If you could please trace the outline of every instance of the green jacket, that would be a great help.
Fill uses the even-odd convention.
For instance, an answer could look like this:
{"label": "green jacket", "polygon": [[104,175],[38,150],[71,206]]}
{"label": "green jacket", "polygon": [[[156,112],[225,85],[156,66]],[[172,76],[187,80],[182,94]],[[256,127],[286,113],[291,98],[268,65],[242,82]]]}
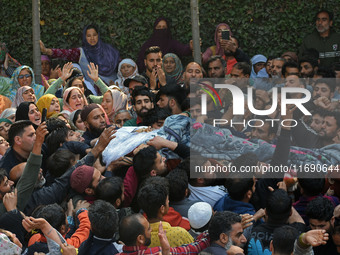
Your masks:
{"label": "green jacket", "polygon": [[333,62],[340,62],[340,34],[331,29],[329,36],[324,38],[320,36],[316,29],[315,29],[313,33],[309,35],[304,39],[302,44],[299,50],[299,57],[302,57],[303,52],[307,49],[314,48],[319,51],[320,66],[322,66],[330,68]]}

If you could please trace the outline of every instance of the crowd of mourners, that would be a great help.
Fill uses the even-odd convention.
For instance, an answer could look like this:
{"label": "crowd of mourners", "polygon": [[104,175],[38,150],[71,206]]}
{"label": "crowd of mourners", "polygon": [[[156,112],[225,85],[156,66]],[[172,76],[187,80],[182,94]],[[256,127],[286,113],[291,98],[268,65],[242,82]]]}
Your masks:
{"label": "crowd of mourners", "polygon": [[[202,65],[194,61],[184,65],[182,61],[193,57],[193,41],[184,44],[172,38],[169,20],[162,17],[155,20],[153,33],[141,47],[137,59],[124,58],[115,47],[102,41],[97,25],[84,26],[81,47],[69,49],[52,48],[49,42],[40,42],[42,75],[40,84],[36,83],[33,68],[20,63],[20,56],[10,55],[5,43],[1,43],[0,110],[0,254],[108,254],[224,254],[340,254],[340,178],[336,175],[340,164],[340,34],[333,30],[333,12],[322,10],[315,14],[315,29],[304,39],[300,48],[274,56],[255,55],[251,58],[242,49],[233,28],[225,23],[217,24],[214,36],[215,44],[201,53]],[[301,164],[295,163],[295,170],[304,164],[304,159],[315,158],[327,172],[303,177],[293,169],[275,176],[262,172],[246,176],[241,173],[229,173],[220,178],[207,171],[198,176],[192,176],[193,166],[231,165],[238,170],[248,166],[285,166],[294,161],[296,154]],[[244,115],[234,114],[232,95],[228,89],[214,87],[216,83],[232,84],[242,91],[246,101]],[[302,88],[288,95],[289,99],[306,99],[306,90],[312,96],[301,105],[312,114],[305,114],[302,109],[288,104],[285,112],[279,105],[283,88]],[[205,154],[207,148],[224,139],[238,139],[242,145],[233,149],[223,158],[224,152]],[[249,151],[242,146],[270,146],[274,150],[271,156],[263,158],[267,151]],[[207,131],[189,147],[192,128]],[[249,108],[250,101],[256,110],[268,111],[268,116],[256,115]],[[227,120],[224,125],[213,127],[214,119]],[[202,110],[201,97],[208,93],[206,105]]]}

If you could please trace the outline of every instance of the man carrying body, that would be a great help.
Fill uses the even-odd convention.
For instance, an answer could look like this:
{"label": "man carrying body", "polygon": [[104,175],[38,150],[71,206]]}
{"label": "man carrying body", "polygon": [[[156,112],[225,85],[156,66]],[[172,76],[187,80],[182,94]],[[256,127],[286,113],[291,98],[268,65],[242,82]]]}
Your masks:
{"label": "man carrying body", "polygon": [[86,131],[83,135],[84,141],[86,144],[91,145],[91,141],[99,137],[106,127],[107,126],[105,118],[105,114],[103,110],[98,106],[100,105],[96,104],[93,103],[84,107],[81,113],[81,118],[84,123],[86,127]]}
{"label": "man carrying body", "polygon": [[137,115],[137,118],[134,118],[125,122],[123,126],[136,126],[140,125],[143,121],[144,118],[147,117],[150,112],[154,107],[153,100],[153,96],[149,89],[145,87],[139,87],[139,86],[134,89],[132,93],[132,97],[131,101],[132,101],[133,108]]}

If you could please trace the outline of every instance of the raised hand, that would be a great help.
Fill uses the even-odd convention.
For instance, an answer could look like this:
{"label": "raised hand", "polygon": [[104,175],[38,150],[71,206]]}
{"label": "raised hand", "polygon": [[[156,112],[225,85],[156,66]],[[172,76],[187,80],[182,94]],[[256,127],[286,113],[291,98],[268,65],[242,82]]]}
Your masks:
{"label": "raised hand", "polygon": [[53,69],[52,67],[50,73],[50,77],[48,78],[53,79],[59,79],[57,78],[61,77],[62,73],[62,71],[59,65],[58,65]]}
{"label": "raised hand", "polygon": [[157,69],[155,68],[154,67],[151,73],[149,79],[150,77],[150,89],[156,89],[157,85],[157,77],[158,77],[157,73]]}
{"label": "raised hand", "polygon": [[14,192],[10,192],[5,194],[3,198],[3,203],[7,211],[11,211],[15,209],[17,209],[17,189],[15,189]]}
{"label": "raised hand", "polygon": [[46,48],[44,44],[40,39],[40,48],[41,52],[45,55],[47,55],[51,56],[52,54],[52,50],[48,48]]}
{"label": "raised hand", "polygon": [[160,242],[160,243],[162,250],[162,255],[170,255],[170,245],[167,238],[166,233],[166,232],[163,228],[162,223],[160,220],[159,226],[158,235]]}
{"label": "raised hand", "polygon": [[302,238],[302,242],[306,244],[306,245],[317,246],[326,244],[326,243],[329,238],[329,234],[325,232],[327,231],[326,230],[322,230],[318,229],[320,230],[311,230],[303,234]]}
{"label": "raised hand", "polygon": [[98,69],[98,65],[95,65],[95,64],[91,62],[88,66],[88,70],[89,69],[87,72],[88,76],[95,82],[97,82],[98,78],[99,80]]}
{"label": "raised hand", "polygon": [[40,155],[41,153],[41,149],[42,145],[44,142],[45,137],[49,132],[48,133],[46,122],[42,122],[36,130],[36,139],[34,143],[32,152],[33,154]]}
{"label": "raised hand", "polygon": [[69,62],[67,63],[63,66],[62,73],[60,77],[63,81],[65,81],[71,76],[73,72],[72,67],[73,69],[73,65],[72,62]]}
{"label": "raised hand", "polygon": [[41,74],[42,85],[43,85],[46,90],[50,87],[49,86],[48,82],[43,74]]}
{"label": "raised hand", "polygon": [[166,84],[166,78],[165,73],[161,67],[159,66],[157,66],[157,74],[159,79],[159,83],[163,86],[167,85]]}

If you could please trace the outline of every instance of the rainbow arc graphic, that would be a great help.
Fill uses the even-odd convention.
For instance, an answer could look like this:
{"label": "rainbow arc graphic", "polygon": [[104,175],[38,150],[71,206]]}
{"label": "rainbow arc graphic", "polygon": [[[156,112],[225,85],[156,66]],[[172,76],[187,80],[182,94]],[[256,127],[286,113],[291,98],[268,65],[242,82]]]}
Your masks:
{"label": "rainbow arc graphic", "polygon": [[[212,86],[202,82],[199,84],[202,85],[206,87],[207,88],[199,88],[203,91],[209,95],[212,99],[216,107],[218,104],[214,96],[212,95],[215,94],[221,106],[222,106],[222,101],[218,93],[217,92]],[[210,89],[213,93],[213,94],[209,91]]]}

